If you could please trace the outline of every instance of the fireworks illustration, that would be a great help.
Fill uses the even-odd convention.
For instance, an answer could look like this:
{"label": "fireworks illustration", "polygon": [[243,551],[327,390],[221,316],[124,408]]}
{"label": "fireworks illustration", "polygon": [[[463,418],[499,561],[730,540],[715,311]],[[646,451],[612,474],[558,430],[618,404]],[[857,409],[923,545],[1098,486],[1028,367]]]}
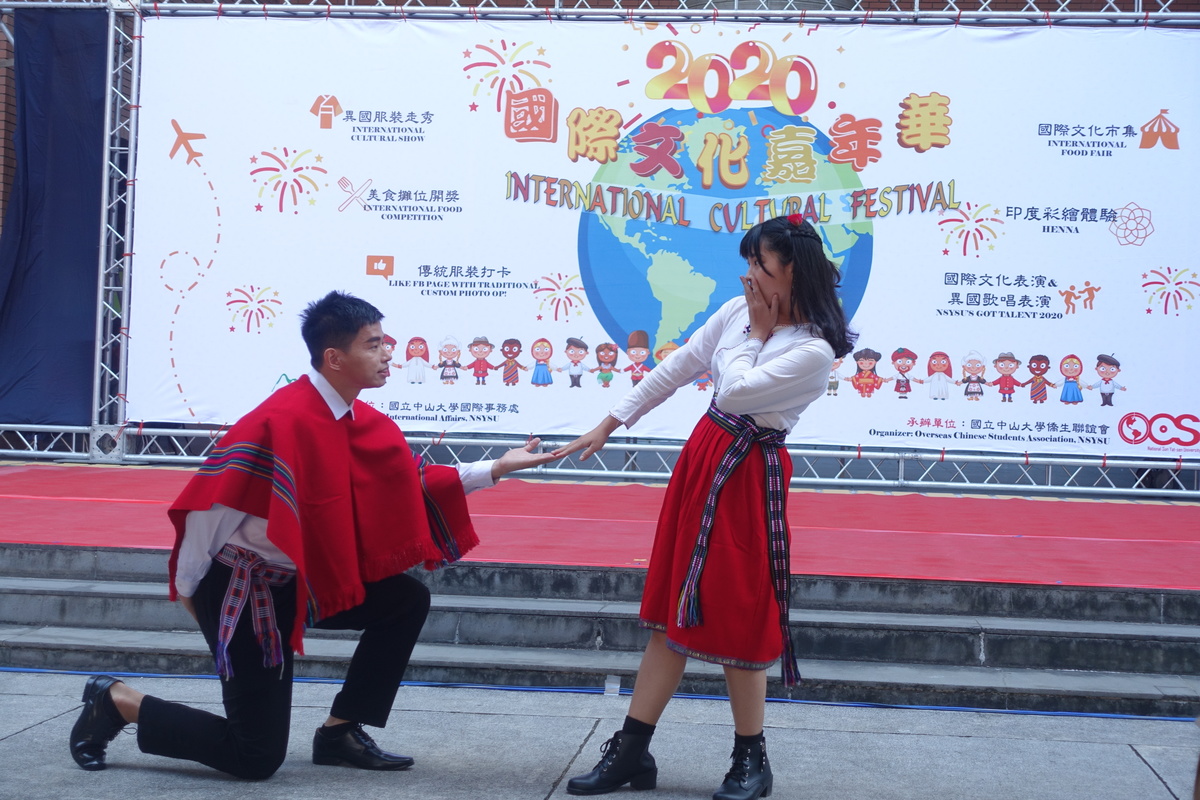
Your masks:
{"label": "fireworks illustration", "polygon": [[[540,79],[532,72],[536,68],[551,68],[549,62],[532,57],[544,54],[544,47],[534,51],[528,51],[533,45],[532,41],[521,44],[501,40],[498,50],[492,46],[477,43],[474,49],[487,55],[476,56],[477,59],[463,68],[469,78],[479,75],[472,92],[476,98],[483,87],[496,96],[496,111],[502,111],[502,100],[508,92],[518,92],[542,86]],[[474,54],[470,50],[463,54],[470,59]]]}
{"label": "fireworks illustration", "polygon": [[1144,209],[1131,202],[1117,211],[1117,217],[1109,226],[1109,230],[1118,240],[1122,246],[1129,245],[1141,246],[1144,242],[1155,230],[1151,220],[1151,213],[1150,209]]}
{"label": "fireworks illustration", "polygon": [[580,274],[566,276],[561,273],[557,273],[553,276],[543,276],[539,282],[539,286],[533,293],[540,296],[541,302],[539,306],[539,311],[544,309],[548,306],[553,309],[555,322],[559,320],[561,316],[566,317],[569,312],[577,308],[581,309],[586,306],[584,295],[584,287],[579,284]]}
{"label": "fireworks illustration", "polygon": [[[240,320],[244,320],[247,334],[251,331],[252,326],[260,332],[265,322],[269,327],[272,320],[278,316],[278,310],[283,304],[277,299],[278,293],[269,287],[257,287],[250,285],[226,293],[228,300],[226,305],[231,311],[231,322],[236,323]],[[235,331],[235,326],[231,325],[230,332]]]}
{"label": "fireworks illustration", "polygon": [[1196,289],[1200,289],[1200,274],[1193,270],[1180,270],[1169,266],[1142,274],[1145,281],[1142,286],[1148,295],[1148,304],[1147,313],[1151,313],[1158,306],[1165,315],[1174,312],[1177,316],[1182,303],[1186,309],[1191,310],[1190,302],[1197,297]]}
{"label": "fireworks illustration", "polygon": [[[262,151],[260,155],[266,159],[266,165],[258,166],[259,156],[249,158],[254,168],[249,172],[256,184],[262,182],[257,195],[260,200],[269,192],[269,196],[277,201],[277,208],[281,214],[288,199],[294,209],[299,207],[301,197],[315,194],[321,188],[309,173],[327,174],[327,170],[314,164],[304,163],[313,150],[297,151],[284,147],[282,157],[272,152]],[[310,197],[309,204],[315,204],[315,198]],[[319,163],[322,157],[316,156],[314,160]],[[261,203],[255,210],[261,210]]]}
{"label": "fireworks illustration", "polygon": [[962,255],[967,256],[969,247],[973,247],[975,251],[979,251],[981,243],[998,239],[998,234],[994,226],[1004,224],[1003,220],[992,215],[990,204],[975,206],[968,202],[963,204],[964,208],[955,210],[956,216],[951,216],[938,222],[939,226],[949,225],[945,241],[947,243],[956,238],[962,245]]}

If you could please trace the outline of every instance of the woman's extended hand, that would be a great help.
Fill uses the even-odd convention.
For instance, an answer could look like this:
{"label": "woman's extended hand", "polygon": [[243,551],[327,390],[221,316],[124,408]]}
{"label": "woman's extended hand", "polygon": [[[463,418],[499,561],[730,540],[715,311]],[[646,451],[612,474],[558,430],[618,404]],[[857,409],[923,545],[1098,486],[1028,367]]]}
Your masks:
{"label": "woman's extended hand", "polygon": [[540,438],[532,438],[522,447],[510,449],[494,462],[491,471],[493,482],[509,473],[537,466],[557,460],[563,456],[550,452],[536,452],[536,448],[541,444]]}
{"label": "woman's extended hand", "polygon": [[555,456],[564,457],[582,449],[583,453],[578,460],[584,461],[603,447],[609,437],[622,423],[612,416],[606,416],[602,422],[589,432],[584,434],[568,444],[554,451]]}
{"label": "woman's extended hand", "polygon": [[773,295],[769,298],[765,298],[751,279],[746,276],[740,276],[743,285],[750,321],[750,330],[748,334],[749,338],[757,338],[765,343],[778,323],[780,314],[780,301],[778,295]]}

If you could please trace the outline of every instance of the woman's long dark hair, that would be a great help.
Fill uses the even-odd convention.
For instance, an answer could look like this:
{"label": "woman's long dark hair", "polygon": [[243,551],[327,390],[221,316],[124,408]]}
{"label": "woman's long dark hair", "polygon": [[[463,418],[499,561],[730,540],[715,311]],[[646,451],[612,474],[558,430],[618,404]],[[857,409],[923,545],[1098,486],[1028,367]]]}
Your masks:
{"label": "woman's long dark hair", "polygon": [[826,256],[821,238],[811,224],[802,220],[790,221],[788,217],[778,217],[758,224],[746,233],[741,242],[739,252],[743,259],[755,258],[761,265],[763,248],[776,254],[781,262],[792,264],[793,275],[790,301],[792,317],[810,323],[831,346],[837,359],[850,353],[858,335],[850,330],[837,291],[841,272]]}

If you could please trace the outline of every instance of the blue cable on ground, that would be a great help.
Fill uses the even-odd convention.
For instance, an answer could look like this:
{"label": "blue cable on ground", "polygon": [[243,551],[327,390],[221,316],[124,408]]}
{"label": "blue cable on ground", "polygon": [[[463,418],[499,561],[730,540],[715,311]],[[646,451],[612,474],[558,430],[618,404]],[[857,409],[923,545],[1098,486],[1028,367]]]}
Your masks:
{"label": "blue cable on ground", "polygon": [[[787,704],[853,708],[964,712],[1026,716],[1063,717],[1178,722],[1193,723],[1193,717],[1167,717],[1091,712],[1019,710],[945,706],[932,706],[852,702],[839,702],[767,697],[766,702]],[[515,692],[579,694],[606,694],[604,687],[527,687],[451,682],[403,681],[401,686],[432,688],[455,688]],[[216,675],[196,674],[191,675],[130,672],[104,672],[114,677],[133,678],[169,678],[218,680]],[[0,673],[79,675],[94,675],[95,671],[64,670],[16,667],[0,667]],[[677,693],[675,697],[685,699],[728,701],[726,696],[682,693]],[[293,682],[316,684],[341,684],[342,679],[295,677]],[[621,688],[618,694],[631,695],[633,690]]]}

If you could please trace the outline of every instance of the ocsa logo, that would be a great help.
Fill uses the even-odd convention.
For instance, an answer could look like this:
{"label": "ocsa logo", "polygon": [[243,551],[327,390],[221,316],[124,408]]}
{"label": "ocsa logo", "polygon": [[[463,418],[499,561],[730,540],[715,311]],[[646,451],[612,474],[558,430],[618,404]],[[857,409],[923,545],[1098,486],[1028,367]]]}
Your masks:
{"label": "ocsa logo", "polygon": [[1196,446],[1200,441],[1200,418],[1192,414],[1173,415],[1167,414],[1158,414],[1150,417],[1138,412],[1131,412],[1123,416],[1118,424],[1118,432],[1122,439],[1128,443],[1135,445],[1143,443],[1148,439],[1158,445],[1176,445],[1186,447]]}

